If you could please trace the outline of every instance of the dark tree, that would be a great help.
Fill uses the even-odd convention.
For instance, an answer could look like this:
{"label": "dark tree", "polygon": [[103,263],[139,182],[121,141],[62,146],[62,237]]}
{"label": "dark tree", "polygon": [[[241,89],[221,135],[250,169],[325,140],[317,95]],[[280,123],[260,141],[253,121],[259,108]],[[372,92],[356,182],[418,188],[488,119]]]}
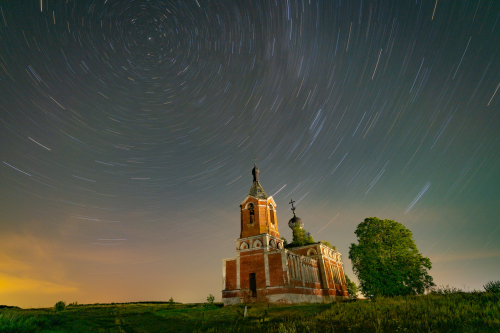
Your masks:
{"label": "dark tree", "polygon": [[345,273],[345,278],[347,286],[347,289],[349,296],[350,299],[356,299],[357,297],[357,293],[358,289],[356,283],[350,280],[348,276]]}
{"label": "dark tree", "polygon": [[359,244],[350,244],[349,257],[352,262],[354,273],[358,276],[360,290],[366,296],[390,296],[423,294],[425,290],[435,285],[431,276],[426,273],[432,266],[430,260],[419,253],[413,239],[412,232],[400,223],[390,220],[381,220],[375,217],[370,217],[361,222],[355,231]]}
{"label": "dark tree", "polygon": [[293,239],[292,244],[294,246],[302,246],[315,243],[313,237],[306,230],[301,227],[299,223],[297,223],[292,230]]}
{"label": "dark tree", "polygon": [[55,304],[55,310],[58,311],[63,311],[65,309],[66,305],[67,304],[63,301],[60,301]]}

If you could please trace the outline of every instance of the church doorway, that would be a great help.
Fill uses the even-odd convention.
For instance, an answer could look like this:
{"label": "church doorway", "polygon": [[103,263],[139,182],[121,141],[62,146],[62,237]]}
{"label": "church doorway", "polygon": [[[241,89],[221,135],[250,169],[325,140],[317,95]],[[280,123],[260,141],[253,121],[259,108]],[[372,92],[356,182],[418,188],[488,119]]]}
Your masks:
{"label": "church doorway", "polygon": [[249,276],[250,294],[252,297],[256,297],[257,295],[256,278],[256,274],[254,273],[250,273]]}

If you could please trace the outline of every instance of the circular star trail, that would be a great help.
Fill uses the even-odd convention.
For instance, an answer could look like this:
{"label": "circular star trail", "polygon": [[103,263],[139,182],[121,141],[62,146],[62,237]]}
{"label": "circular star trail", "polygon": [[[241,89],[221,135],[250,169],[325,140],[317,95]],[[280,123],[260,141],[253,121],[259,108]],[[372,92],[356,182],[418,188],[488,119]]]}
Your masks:
{"label": "circular star trail", "polygon": [[[220,289],[220,259],[231,256],[239,230],[239,205],[251,188],[253,160],[257,155],[263,189],[276,200],[280,235],[291,239],[289,201],[293,199],[306,228],[316,240],[327,239],[342,252],[347,274],[352,276],[348,252],[356,225],[369,216],[398,220],[412,230],[419,250],[434,263],[432,273],[437,284],[466,285],[478,288],[500,272],[493,263],[500,255],[499,209],[500,5],[497,1],[320,1],[314,0],[254,1],[150,0],[24,1],[0,3],[0,228],[0,261],[7,262],[0,277],[4,282],[22,285],[6,299],[11,303],[31,307],[41,292],[49,305],[64,295],[82,302],[178,299],[182,301],[199,301]],[[28,298],[22,293],[35,289]]]}

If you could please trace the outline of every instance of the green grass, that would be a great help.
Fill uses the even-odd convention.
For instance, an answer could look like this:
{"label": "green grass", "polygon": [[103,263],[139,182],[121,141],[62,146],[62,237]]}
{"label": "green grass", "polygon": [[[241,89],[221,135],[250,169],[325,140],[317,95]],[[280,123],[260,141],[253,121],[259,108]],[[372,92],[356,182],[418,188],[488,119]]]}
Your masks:
{"label": "green grass", "polygon": [[243,317],[244,305],[224,307],[219,303],[212,306],[204,304],[192,304],[144,303],[82,305],[67,306],[65,310],[57,312],[53,309],[32,309],[0,308],[0,332],[169,332],[275,332],[284,333],[307,332],[500,332],[500,295],[496,294],[475,292],[471,293],[456,292],[421,296],[379,298],[373,301],[342,302],[330,304],[319,304],[283,305],[253,304],[248,306],[248,317]]}

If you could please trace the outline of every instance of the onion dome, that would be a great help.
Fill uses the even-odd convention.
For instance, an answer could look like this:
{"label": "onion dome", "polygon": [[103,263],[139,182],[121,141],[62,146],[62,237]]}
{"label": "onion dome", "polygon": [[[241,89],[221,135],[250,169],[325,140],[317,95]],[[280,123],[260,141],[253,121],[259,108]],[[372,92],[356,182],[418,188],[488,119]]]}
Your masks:
{"label": "onion dome", "polygon": [[293,230],[294,226],[295,227],[298,223],[302,229],[304,226],[304,224],[301,218],[297,217],[295,213],[295,209],[296,209],[293,204],[295,202],[292,200],[291,199],[290,203],[292,206],[291,210],[293,211],[294,216],[290,219],[288,223],[289,227]]}
{"label": "onion dome", "polygon": [[293,230],[296,224],[299,224],[302,229],[304,227],[304,223],[301,218],[297,217],[294,211],[294,217],[291,218],[288,223],[289,227]]}

